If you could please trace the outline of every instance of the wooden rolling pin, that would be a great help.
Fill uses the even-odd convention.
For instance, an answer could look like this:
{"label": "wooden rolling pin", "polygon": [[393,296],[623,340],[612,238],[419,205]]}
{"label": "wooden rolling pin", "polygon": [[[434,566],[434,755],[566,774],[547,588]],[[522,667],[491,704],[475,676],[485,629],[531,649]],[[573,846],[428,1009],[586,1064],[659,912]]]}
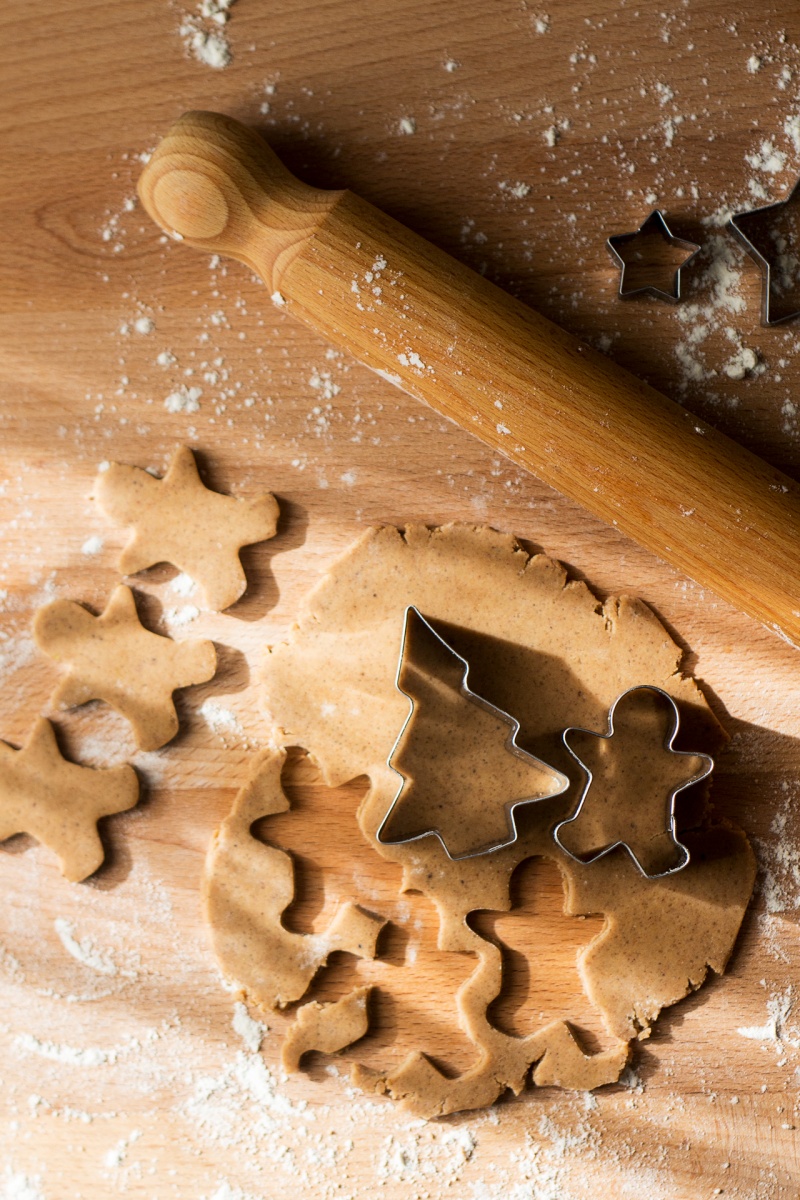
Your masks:
{"label": "wooden rolling pin", "polygon": [[388,379],[461,426],[795,644],[800,644],[800,490],[794,481],[352,193],[321,191],[297,181],[256,133],[220,114],[192,111],[170,129],[142,173],[138,192],[150,216],[169,233],[207,252],[234,256],[263,278],[274,301]]}

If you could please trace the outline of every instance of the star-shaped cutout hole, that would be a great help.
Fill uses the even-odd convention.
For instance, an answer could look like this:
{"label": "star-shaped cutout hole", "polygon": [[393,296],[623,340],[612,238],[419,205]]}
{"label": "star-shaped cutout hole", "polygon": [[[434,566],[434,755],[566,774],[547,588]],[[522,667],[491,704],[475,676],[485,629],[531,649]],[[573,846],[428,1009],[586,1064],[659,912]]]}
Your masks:
{"label": "star-shaped cutout hole", "polygon": [[437,835],[450,859],[462,859],[498,849],[516,840],[515,808],[562,793],[570,786],[567,777],[516,745],[519,722],[471,691],[468,685],[469,666],[414,606],[406,610],[397,687],[410,701],[410,712],[389,758],[388,765],[402,777],[402,783],[378,831],[378,840],[388,844],[407,842],[429,835]]}
{"label": "star-shaped cutout hole", "polygon": [[688,849],[677,839],[675,824],[675,797],[679,792],[709,775],[714,765],[709,755],[679,751],[673,749],[679,726],[679,713],[673,698],[661,689],[649,685],[636,687],[622,694],[611,707],[607,733],[571,728],[564,731],[564,744],[588,776],[576,812],[556,827],[554,834],[557,843],[574,859],[588,864],[618,847],[625,847],[643,874],[655,878],[682,869],[689,861]]}
{"label": "star-shaped cutout hole", "polygon": [[654,210],[635,232],[610,236],[606,242],[610,253],[621,268],[618,294],[622,299],[645,293],[673,302],[679,300],[681,295],[681,272],[700,250],[699,244],[674,236],[660,210]]}
{"label": "star-shaped cutout hole", "polygon": [[78,882],[92,874],[103,863],[104,853],[96,822],[102,817],[129,810],[137,804],[139,788],[136,772],[128,765],[104,769],[87,768],[65,760],[59,750],[52,725],[45,719],[38,719],[23,748],[18,751],[0,740],[0,841],[25,832],[55,852],[59,859],[62,873],[69,881]]}
{"label": "star-shaped cutout hole", "polygon": [[760,267],[763,279],[762,300],[762,320],[765,325],[776,325],[800,315],[800,180],[784,201],[732,216],[729,223],[732,231],[747,252]]}
{"label": "star-shaped cutout hole", "polygon": [[139,620],[132,591],[122,584],[115,589],[104,612],[96,617],[79,603],[60,599],[38,610],[34,622],[34,637],[41,651],[68,668],[68,673],[51,698],[52,705],[65,709],[96,700],[105,701],[130,720],[139,748],[153,751],[172,739],[180,728],[172,694],[177,689],[208,681],[216,672],[216,654],[212,641],[175,641],[146,630]]}
{"label": "star-shaped cutout hole", "polygon": [[202,482],[192,450],[183,445],[176,450],[166,475],[160,480],[141,468],[114,463],[97,477],[94,494],[105,515],[116,524],[133,527],[133,533],[120,558],[119,565],[123,573],[132,574],[166,561],[194,579],[202,588],[209,608],[219,612],[234,603],[245,591],[247,583],[238,552],[244,546],[273,538],[276,532],[279,512],[276,500],[269,492],[249,499],[231,497],[210,490]]}

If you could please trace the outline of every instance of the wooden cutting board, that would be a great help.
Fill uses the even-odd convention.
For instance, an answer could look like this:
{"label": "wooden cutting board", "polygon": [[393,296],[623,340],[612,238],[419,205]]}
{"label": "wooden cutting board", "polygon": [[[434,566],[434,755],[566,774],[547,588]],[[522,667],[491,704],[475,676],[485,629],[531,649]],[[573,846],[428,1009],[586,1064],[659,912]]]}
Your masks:
{"label": "wooden cutting board", "polygon": [[[38,0],[6,15],[6,60],[0,76],[0,329],[2,574],[0,736],[19,745],[57,678],[31,644],[32,612],[58,595],[101,607],[118,577],[114,564],[124,534],[108,528],[89,498],[98,464],[114,459],[162,469],[179,441],[195,447],[209,484],[241,495],[273,490],[284,514],[277,538],[244,553],[251,588],[228,614],[195,616],[165,567],[135,580],[142,611],[154,629],[216,640],[222,668],[213,682],[182,696],[180,738],[158,755],[135,755],[126,723],[97,706],[57,719],[64,749],[92,765],[133,760],[144,784],[140,808],[106,823],[107,864],[88,885],[67,885],[44,850],[19,837],[0,849],[0,1048],[0,1196],[246,1197],[339,1196],[594,1196],[604,1191],[669,1200],[711,1195],[793,1197],[798,1193],[796,1085],[800,1036],[792,1011],[797,974],[799,653],[278,313],[246,270],[167,244],[134,202],[141,159],[183,109],[216,108],[264,129],[296,174],[319,186],[350,186],[792,474],[798,471],[796,327],[760,328],[758,272],[708,219],[715,210],[781,199],[794,178],[794,86],[800,19],[787,1],[756,12],[700,0],[689,9],[646,2],[601,14],[585,0],[549,6],[458,0],[433,12],[422,2],[236,3],[223,32],[234,58],[219,70],[190,57],[180,4]],[[206,846],[266,734],[257,681],[265,647],[285,636],[306,590],[367,524],[488,522],[561,559],[602,596],[627,590],[645,598],[677,639],[732,741],[717,765],[716,803],[753,836],[762,877],[728,973],[664,1016],[623,1085],[588,1096],[542,1090],[433,1125],[413,1121],[391,1104],[354,1094],[331,1062],[313,1060],[307,1073],[283,1082],[277,1066],[280,1020],[259,1040],[217,975],[202,928],[197,891]],[[518,884],[519,931],[508,955],[512,984],[496,1018],[512,1031],[580,1004],[571,964],[598,924],[564,919],[556,868],[535,863]],[[723,265],[713,286],[704,263],[687,276],[689,299],[673,310],[652,300],[620,304],[605,236],[634,229],[657,203],[682,235],[701,240]],[[386,1006],[382,1036],[388,1054],[433,1036],[442,1062],[459,1070],[467,1053],[449,1007],[426,1002],[419,987],[403,995],[402,1022]],[[741,381],[727,374],[743,346],[757,350],[761,365]],[[311,926],[325,899],[307,888],[293,920]],[[429,986],[450,997],[461,976],[433,967]],[[300,795],[321,796],[307,763],[293,765]],[[420,907],[419,944],[432,947],[436,917]],[[170,413],[164,400],[177,392],[184,409]]]}

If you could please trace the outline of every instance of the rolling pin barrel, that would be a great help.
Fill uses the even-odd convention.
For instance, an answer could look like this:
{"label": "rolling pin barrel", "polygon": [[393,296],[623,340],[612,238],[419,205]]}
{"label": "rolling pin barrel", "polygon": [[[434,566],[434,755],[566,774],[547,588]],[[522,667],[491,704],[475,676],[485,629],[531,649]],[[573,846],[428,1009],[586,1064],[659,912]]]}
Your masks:
{"label": "rolling pin barrel", "polygon": [[230,118],[210,113],[188,113],[172,127],[144,170],[138,190],[149,214],[168,232],[208,252],[228,254],[243,261],[264,279],[275,301],[377,371],[715,592],[796,644],[800,644],[800,490],[792,480],[352,193],[320,191],[298,182],[257,135]]}

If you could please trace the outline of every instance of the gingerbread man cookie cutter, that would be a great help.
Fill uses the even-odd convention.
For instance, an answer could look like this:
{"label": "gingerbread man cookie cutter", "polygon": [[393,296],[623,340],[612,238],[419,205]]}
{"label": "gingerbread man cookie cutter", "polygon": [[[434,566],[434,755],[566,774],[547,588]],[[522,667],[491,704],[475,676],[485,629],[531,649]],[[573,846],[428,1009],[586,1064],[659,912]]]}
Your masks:
{"label": "gingerbread man cookie cutter", "polygon": [[[594,863],[620,847],[625,849],[643,876],[649,879],[659,879],[673,874],[688,866],[691,858],[689,849],[677,837],[675,805],[678,794],[709,776],[714,769],[714,758],[701,752],[679,751],[673,748],[680,729],[680,713],[674,698],[663,689],[654,685],[646,684],[633,686],[617,696],[609,710],[608,727],[605,733],[577,727],[568,727],[561,736],[566,749],[587,775],[575,812],[557,824],[553,832],[555,841],[568,857],[582,865]],[[584,857],[575,853],[564,844],[563,831],[577,821],[585,809],[586,802],[595,780],[596,774],[569,744],[570,735],[581,734],[609,743],[615,734],[615,719],[618,706],[635,693],[650,692],[665,703],[670,714],[670,726],[662,743],[663,749],[681,758],[701,760],[701,766],[676,786],[666,789],[664,794],[666,821],[661,832],[667,836],[681,856],[681,862],[662,870],[648,871],[628,840],[619,838]]]}
{"label": "gingerbread man cookie cutter", "polygon": [[[516,741],[520,728],[519,721],[472,690],[469,685],[470,666],[468,661],[452,647],[413,604],[405,609],[400,651],[394,686],[409,702],[409,711],[386,761],[389,768],[401,777],[401,783],[375,834],[377,842],[389,846],[406,845],[432,835],[437,838],[451,862],[476,857],[513,845],[519,837],[515,816],[516,810],[521,806],[557,796],[568,790],[572,783],[566,775],[521,748]],[[455,853],[448,844],[446,831],[434,822],[422,830],[403,836],[387,837],[387,827],[395,816],[407,790],[409,779],[393,762],[405,742],[418,710],[418,699],[403,686],[403,677],[407,662],[414,656],[414,640],[419,635],[434,639],[442,650],[460,665],[461,676],[458,689],[463,698],[508,728],[503,748],[527,767],[550,780],[550,787],[506,802],[503,806],[507,835],[465,852]]]}

